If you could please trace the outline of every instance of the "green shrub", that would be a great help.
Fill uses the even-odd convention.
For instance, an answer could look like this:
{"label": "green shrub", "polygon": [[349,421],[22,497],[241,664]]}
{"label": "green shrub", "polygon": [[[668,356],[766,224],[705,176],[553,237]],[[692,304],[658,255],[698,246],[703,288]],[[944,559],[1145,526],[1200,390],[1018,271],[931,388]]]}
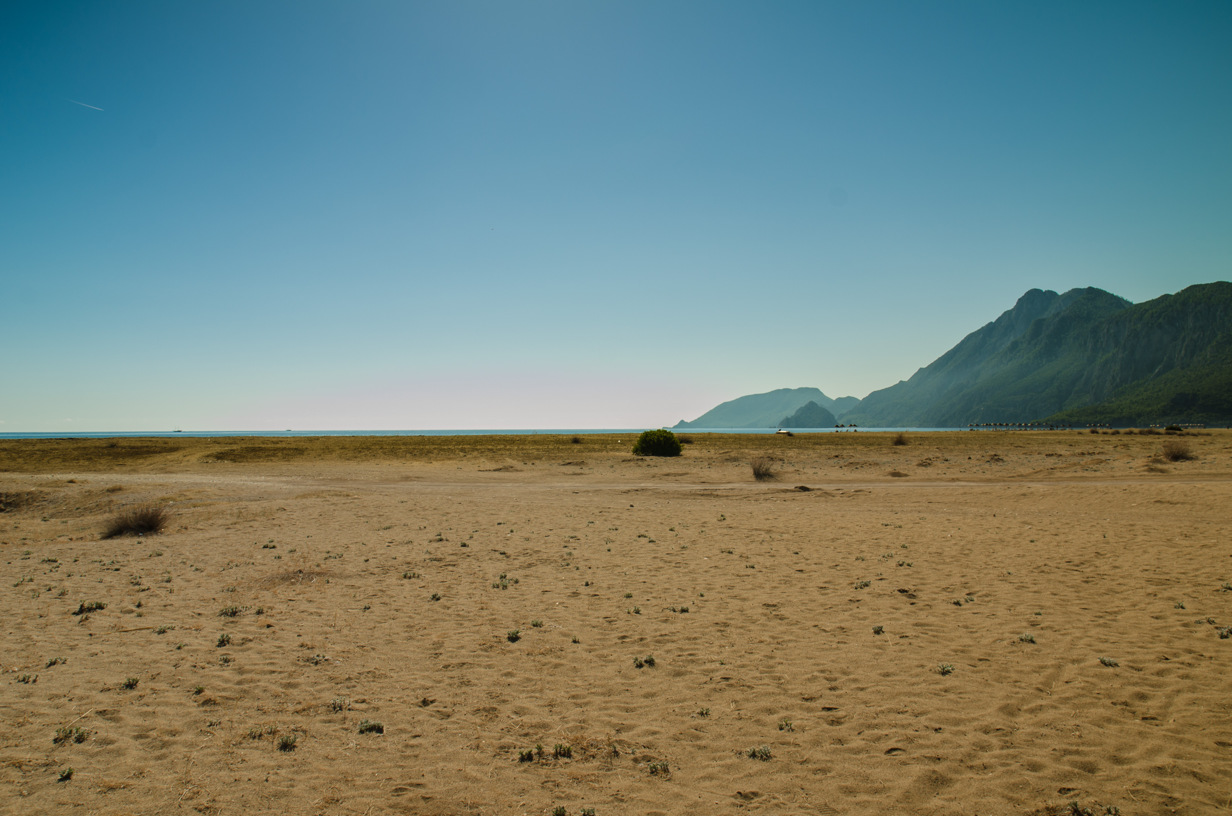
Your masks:
{"label": "green shrub", "polygon": [[644,431],[635,443],[632,451],[635,455],[644,456],[657,456],[666,457],[679,456],[682,450],[680,442],[671,431],[664,429]]}

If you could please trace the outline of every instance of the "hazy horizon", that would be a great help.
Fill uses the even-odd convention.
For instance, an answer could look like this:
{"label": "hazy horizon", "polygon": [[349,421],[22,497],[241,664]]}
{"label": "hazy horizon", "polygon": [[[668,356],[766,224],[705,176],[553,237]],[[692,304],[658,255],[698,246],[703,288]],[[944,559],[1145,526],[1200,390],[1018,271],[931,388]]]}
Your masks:
{"label": "hazy horizon", "polygon": [[0,10],[0,261],[7,307],[0,334],[7,357],[0,387],[0,432],[157,430],[638,428],[673,424],[743,395],[801,386],[857,398],[905,379],[1012,306],[1026,290],[1098,287],[1136,303],[1229,276],[1232,230],[1232,7],[1226,3],[714,2],[273,2],[58,4],[16,1]]}

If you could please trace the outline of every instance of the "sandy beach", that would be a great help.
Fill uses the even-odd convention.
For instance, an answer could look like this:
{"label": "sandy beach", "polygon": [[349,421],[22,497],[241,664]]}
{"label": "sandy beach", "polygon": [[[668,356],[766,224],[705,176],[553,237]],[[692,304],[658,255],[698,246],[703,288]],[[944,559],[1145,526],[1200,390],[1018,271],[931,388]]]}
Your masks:
{"label": "sandy beach", "polygon": [[[633,435],[560,436],[31,440],[0,441],[0,608],[0,812],[19,814],[621,814],[1062,814],[1084,807],[1094,814],[1232,813],[1232,431],[1184,433],[978,432],[909,435],[901,446],[888,434],[694,435],[678,459],[633,457]],[[166,508],[169,522],[159,535],[101,538],[116,513],[149,503]],[[749,463],[764,456],[778,478],[755,481]],[[1170,462],[1165,444],[1184,443],[1193,458]]]}

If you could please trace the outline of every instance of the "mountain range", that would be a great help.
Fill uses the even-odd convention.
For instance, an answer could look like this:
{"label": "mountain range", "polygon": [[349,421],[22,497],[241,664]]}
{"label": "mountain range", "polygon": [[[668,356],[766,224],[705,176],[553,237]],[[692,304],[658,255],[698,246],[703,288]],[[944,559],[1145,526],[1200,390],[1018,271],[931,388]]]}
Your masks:
{"label": "mountain range", "polygon": [[1138,305],[1097,288],[1074,289],[1062,294],[1032,288],[995,320],[966,336],[952,349],[905,381],[873,392],[860,401],[850,396],[834,400],[815,388],[782,389],[726,402],[691,422],[680,422],[676,428],[828,427],[837,423],[870,427],[962,427],[966,425],[1029,422],[1128,425],[1183,423],[1223,424],[1232,421],[1232,282],[1197,285]]}

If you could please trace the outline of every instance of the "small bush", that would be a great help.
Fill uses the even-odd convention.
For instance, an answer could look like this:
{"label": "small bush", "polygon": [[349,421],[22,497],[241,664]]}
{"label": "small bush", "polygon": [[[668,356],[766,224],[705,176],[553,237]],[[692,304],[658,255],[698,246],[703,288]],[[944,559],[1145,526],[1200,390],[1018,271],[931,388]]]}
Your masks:
{"label": "small bush", "polygon": [[762,746],[749,749],[747,753],[747,757],[763,761],[769,761],[772,757],[772,751],[766,746]]}
{"label": "small bush", "polygon": [[295,750],[298,736],[294,734],[280,736],[277,741],[277,750],[284,752],[290,752]]}
{"label": "small bush", "polygon": [[381,723],[364,719],[359,724],[357,733],[364,734],[370,733],[383,734],[385,729]]}
{"label": "small bush", "polygon": [[156,505],[144,505],[139,507],[131,508],[122,512],[111,519],[102,536],[103,540],[128,535],[140,536],[160,533],[169,521],[168,513],[163,507]]}
{"label": "small bush", "polygon": [[69,742],[81,744],[87,739],[89,732],[82,728],[78,727],[73,728],[66,727],[58,728],[52,742],[56,744]]}
{"label": "small bush", "polygon": [[777,478],[775,471],[775,462],[767,457],[756,457],[750,462],[753,476],[757,481],[767,481]]}
{"label": "small bush", "polygon": [[644,456],[673,457],[681,454],[681,443],[671,431],[664,429],[644,431],[635,443],[632,450],[635,455]]}
{"label": "small bush", "polygon": [[1165,460],[1172,462],[1188,461],[1195,458],[1187,442],[1177,440],[1168,440],[1162,444],[1162,455]]}
{"label": "small bush", "polygon": [[904,433],[900,432],[891,437],[891,444],[894,446],[904,446],[909,444],[908,439]]}

